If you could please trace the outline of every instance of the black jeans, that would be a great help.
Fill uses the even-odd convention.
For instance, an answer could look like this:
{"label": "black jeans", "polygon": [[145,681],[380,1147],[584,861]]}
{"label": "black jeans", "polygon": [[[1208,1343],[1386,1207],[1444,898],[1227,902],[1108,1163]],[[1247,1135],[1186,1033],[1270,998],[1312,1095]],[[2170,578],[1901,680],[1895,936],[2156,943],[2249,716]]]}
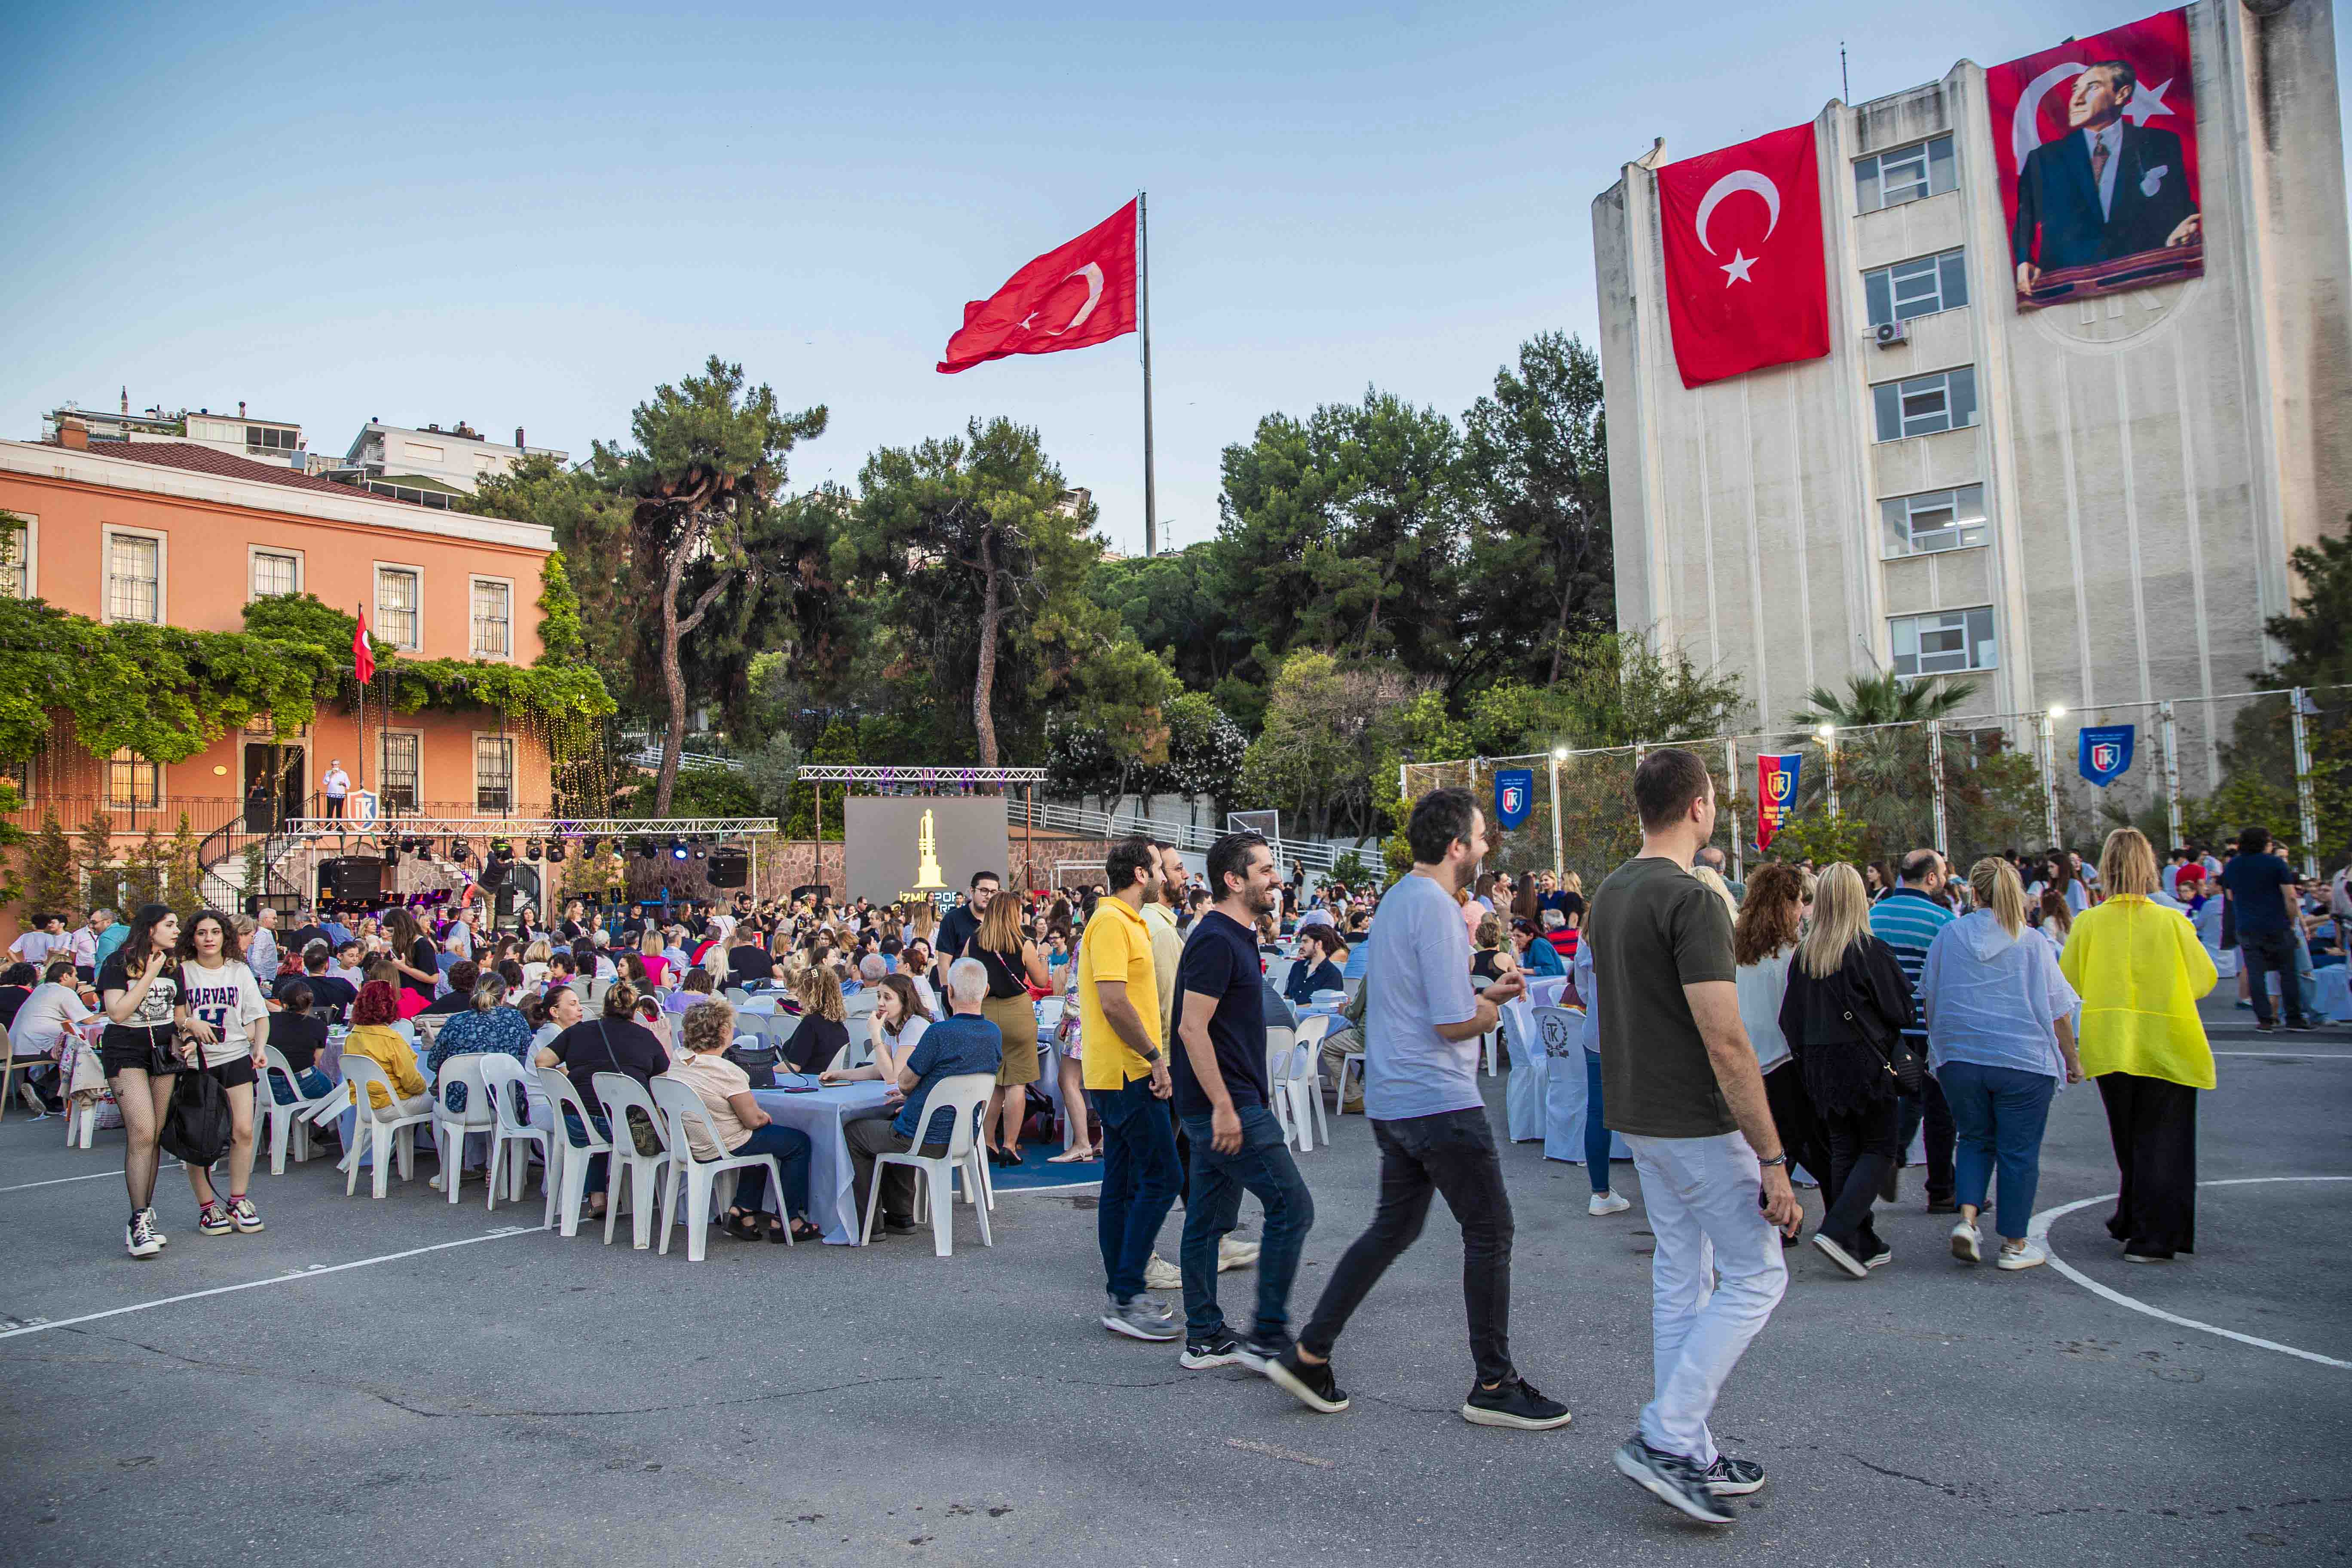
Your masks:
{"label": "black jeans", "polygon": [[2285,930],[2249,933],[2241,930],[2238,934],[2258,1026],[2268,1028],[2275,1023],[2269,996],[2268,975],[2274,973],[2281,976],[2281,991],[2288,1023],[2301,1026],[2311,1022],[2304,1010],[2295,965],[2295,942]]}
{"label": "black jeans", "polygon": [[1513,1375],[1508,1342],[1509,1276],[1514,1222],[1492,1131],[1483,1107],[1370,1124],[1381,1154],[1381,1187],[1371,1225],[1344,1253],[1297,1342],[1304,1350],[1327,1360],[1340,1331],[1386,1268],[1419,1237],[1434,1192],[1443,1194],[1464,1235],[1463,1282],[1472,1352],[1480,1383],[1492,1384]]}
{"label": "black jeans", "polygon": [[1820,1117],[1829,1147],[1831,1172],[1822,1192],[1828,1207],[1817,1231],[1858,1258],[1882,1249],[1872,1222],[1872,1205],[1883,1179],[1900,1156],[1897,1100],[1890,1098],[1869,1102],[1858,1110]]}
{"label": "black jeans", "polygon": [[[1922,1097],[1899,1096],[1900,1115],[1895,1158],[1898,1163],[1907,1152],[1912,1139],[1925,1121],[1925,1155],[1928,1202],[1948,1202],[1954,1193],[1956,1126],[1937,1081],[1931,1075],[1924,1082]],[[1914,1037],[1925,1056],[1925,1036]]]}
{"label": "black jeans", "polygon": [[1804,1086],[1801,1069],[1793,1058],[1786,1058],[1764,1076],[1768,1102],[1783,1149],[1794,1164],[1801,1167],[1812,1181],[1822,1187],[1826,1196],[1831,1181],[1832,1163],[1827,1142]]}
{"label": "black jeans", "polygon": [[2111,1236],[2137,1256],[2165,1258],[2194,1251],[2194,1208],[2196,1186],[2196,1089],[2175,1082],[2112,1071],[2095,1079],[2106,1111],[2120,1178],[2117,1208],[2106,1226]]}

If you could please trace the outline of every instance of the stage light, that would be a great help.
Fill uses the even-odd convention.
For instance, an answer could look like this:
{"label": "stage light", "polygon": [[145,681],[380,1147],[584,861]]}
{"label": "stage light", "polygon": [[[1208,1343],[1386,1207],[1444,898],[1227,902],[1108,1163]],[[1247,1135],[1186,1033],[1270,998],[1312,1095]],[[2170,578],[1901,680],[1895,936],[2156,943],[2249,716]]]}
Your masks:
{"label": "stage light", "polygon": [[652,839],[648,837],[640,836],[635,842],[635,850],[641,858],[653,859],[656,853],[656,848]]}
{"label": "stage light", "polygon": [[488,847],[488,853],[491,858],[502,862],[511,862],[514,858],[514,851],[510,841],[505,838],[499,838],[491,841]]}
{"label": "stage light", "polygon": [[599,837],[592,836],[583,839],[581,852],[583,858],[593,858],[598,852],[602,840]]}
{"label": "stage light", "polygon": [[451,839],[449,845],[449,856],[453,860],[461,861],[467,858],[469,852],[468,841],[461,836]]}
{"label": "stage light", "polygon": [[414,837],[404,837],[400,842],[400,847],[403,852],[413,855],[417,852],[418,842]]}
{"label": "stage light", "polygon": [[560,864],[565,859],[566,850],[563,842],[560,838],[547,840],[545,847],[545,859],[551,864]]}
{"label": "stage light", "polygon": [[528,841],[525,850],[525,859],[534,863],[539,862],[542,857],[542,848],[541,841],[535,839]]}
{"label": "stage light", "polygon": [[673,837],[670,847],[670,853],[673,860],[683,861],[687,859],[688,853],[686,840],[681,837]]}

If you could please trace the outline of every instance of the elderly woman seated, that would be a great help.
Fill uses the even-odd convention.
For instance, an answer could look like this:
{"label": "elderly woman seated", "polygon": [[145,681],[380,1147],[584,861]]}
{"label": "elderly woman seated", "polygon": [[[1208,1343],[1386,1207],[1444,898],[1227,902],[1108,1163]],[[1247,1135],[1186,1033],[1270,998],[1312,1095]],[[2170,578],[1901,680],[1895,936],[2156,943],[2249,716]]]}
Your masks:
{"label": "elderly woman seated", "polygon": [[[733,1039],[735,1014],[727,1002],[705,1000],[684,1016],[679,1050],[666,1076],[688,1085],[702,1103],[709,1127],[688,1121],[688,1133],[694,1159],[702,1160],[765,1154],[775,1156],[782,1178],[781,1207],[789,1217],[793,1239],[821,1239],[823,1231],[807,1219],[811,1141],[804,1132],[776,1123],[758,1104],[745,1070],[724,1057]],[[735,1204],[722,1219],[722,1227],[740,1239],[753,1240],[761,1236],[767,1171],[756,1165],[739,1172]],[[781,1245],[787,1239],[782,1219],[765,1219],[765,1238]]]}

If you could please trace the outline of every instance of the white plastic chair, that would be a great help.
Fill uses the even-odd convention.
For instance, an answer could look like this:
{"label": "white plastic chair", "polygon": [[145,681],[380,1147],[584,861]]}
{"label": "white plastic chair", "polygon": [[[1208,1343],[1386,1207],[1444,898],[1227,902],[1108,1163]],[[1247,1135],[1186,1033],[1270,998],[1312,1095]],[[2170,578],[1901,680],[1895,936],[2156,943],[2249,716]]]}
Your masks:
{"label": "white plastic chair", "polygon": [[1333,1023],[1328,1015],[1314,1015],[1303,1020],[1295,1032],[1296,1043],[1293,1071],[1288,1082],[1295,1114],[1313,1121],[1316,1135],[1328,1146],[1331,1142],[1328,1117],[1321,1097],[1321,1047]]}
{"label": "white plastic chair", "polygon": [[486,1208],[495,1210],[501,1167],[512,1147],[509,1183],[509,1201],[520,1201],[527,1185],[530,1145],[537,1144],[542,1165],[542,1188],[545,1205],[542,1226],[552,1224],[556,1182],[552,1179],[553,1163],[550,1131],[519,1117],[514,1108],[518,1096],[529,1102],[523,1066],[503,1053],[484,1053],[479,1058],[481,1073],[490,1099],[494,1120],[486,1164]]}
{"label": "white plastic chair", "polygon": [[[688,1255],[690,1261],[705,1260],[710,1216],[717,1204],[732,1200],[734,1173],[750,1166],[763,1166],[781,1209],[782,1203],[781,1171],[773,1155],[727,1155],[709,1161],[693,1156],[688,1124],[698,1121],[713,1143],[719,1142],[699,1097],[688,1085],[664,1075],[652,1079],[653,1100],[666,1115],[671,1151],[660,1218],[662,1237],[659,1251],[666,1256],[670,1247],[672,1223],[678,1215],[681,1181],[685,1187],[684,1217],[688,1231]],[[728,1192],[717,1194],[714,1190],[722,1176],[728,1180]],[[786,1217],[784,1232],[788,1245],[792,1244],[790,1223]]]}
{"label": "white plastic chair", "polygon": [[744,987],[730,984],[723,987],[722,994],[724,998],[740,1010],[749,999],[749,993]]}
{"label": "white plastic chair", "polygon": [[1311,1126],[1302,1131],[1301,1119],[1287,1087],[1293,1073],[1296,1040],[1293,1030],[1274,1025],[1265,1030],[1270,1105],[1287,1143],[1305,1149],[1312,1148]]}
{"label": "white plastic chair", "polygon": [[[440,1160],[442,1185],[449,1205],[458,1203],[466,1138],[470,1133],[492,1134],[496,1128],[496,1113],[481,1068],[481,1056],[477,1052],[450,1056],[438,1070],[432,1087],[431,1115],[433,1134]],[[446,1102],[446,1089],[453,1084],[466,1087],[466,1108],[461,1111],[450,1111]]]}
{"label": "white plastic chair", "polygon": [[[387,1195],[390,1161],[396,1147],[403,1181],[413,1179],[415,1128],[432,1121],[431,1109],[405,1115],[400,1110],[401,1098],[382,1068],[371,1058],[348,1053],[342,1058],[344,1082],[356,1115],[351,1150],[346,1152],[347,1197],[355,1192],[362,1143],[367,1147],[373,1169],[373,1196],[380,1201]],[[382,1110],[375,1108],[371,1087],[381,1085],[389,1102]]]}
{"label": "white plastic chair", "polygon": [[[555,1202],[561,1234],[567,1237],[576,1237],[584,1200],[588,1166],[593,1155],[612,1152],[612,1142],[597,1133],[594,1121],[569,1078],[561,1068],[543,1067],[533,1068],[553,1110],[553,1133],[550,1141],[556,1157],[546,1183],[551,1188],[561,1184],[561,1194]],[[562,1115],[568,1108],[577,1119],[582,1128],[582,1141],[575,1142]]]}
{"label": "white plastic chair", "polygon": [[974,1205],[983,1246],[993,1247],[988,1212],[992,1203],[981,1147],[974,1134],[975,1112],[986,1103],[996,1085],[993,1073],[972,1073],[941,1079],[932,1085],[915,1120],[919,1138],[942,1107],[951,1111],[950,1142],[943,1156],[925,1157],[915,1151],[877,1153],[866,1205],[861,1245],[867,1243],[879,1209],[881,1184],[886,1164],[908,1164],[928,1177],[928,1184],[917,1188],[917,1221],[923,1217],[927,1197],[937,1257],[952,1256],[954,1177],[959,1169],[964,1173],[966,1199]]}
{"label": "white plastic chair", "polygon": [[[262,1080],[257,1090],[257,1110],[265,1118],[269,1142],[271,1174],[284,1175],[289,1145],[298,1163],[310,1159],[310,1125],[317,1112],[334,1096],[331,1088],[327,1095],[313,1097],[306,1093],[289,1062],[278,1047],[266,1045]],[[295,1098],[290,1103],[278,1102],[271,1080],[281,1079]]]}
{"label": "white plastic chair", "polygon": [[[604,1242],[610,1246],[624,1195],[631,1206],[633,1247],[643,1251],[650,1246],[652,1224],[662,1170],[672,1159],[667,1120],[637,1081],[625,1074],[599,1070],[591,1080],[614,1132],[612,1155],[608,1166],[607,1205],[604,1223]],[[661,1152],[652,1155],[640,1154],[629,1130],[632,1109],[655,1129],[662,1145]],[[625,1194],[622,1176],[624,1164],[626,1168]]]}

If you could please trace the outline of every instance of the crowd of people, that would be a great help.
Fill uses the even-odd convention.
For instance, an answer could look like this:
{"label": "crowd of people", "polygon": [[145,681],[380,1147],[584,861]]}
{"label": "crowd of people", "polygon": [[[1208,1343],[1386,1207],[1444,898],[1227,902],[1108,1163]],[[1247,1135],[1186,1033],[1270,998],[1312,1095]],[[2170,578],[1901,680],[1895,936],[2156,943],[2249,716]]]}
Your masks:
{"label": "crowd of people", "polygon": [[[954,1130],[929,1091],[963,1073],[994,1079],[976,1131],[990,1161],[1014,1163],[1055,1130],[1044,1060],[1058,1054],[1061,1163],[1101,1163],[1096,1220],[1108,1331],[1180,1347],[1184,1368],[1247,1365],[1319,1414],[1349,1407],[1333,1366],[1338,1342],[1443,1196],[1462,1234],[1469,1423],[1543,1431],[1570,1415],[1525,1378],[1509,1344],[1513,1207],[1478,1075],[1480,1044],[1534,977],[1556,977],[1582,1023],[1590,1215],[1630,1210],[1610,1174],[1613,1138],[1631,1148],[1653,1254],[1654,1395],[1614,1461],[1622,1473],[1690,1518],[1727,1523],[1726,1500],[1765,1484],[1759,1465],[1719,1451],[1706,1420],[1724,1383],[1780,1300],[1804,1221],[1796,1176],[1822,1193],[1811,1244],[1839,1276],[1866,1280],[1894,1258],[1873,1220],[1920,1136],[1927,1210],[1952,1216],[1951,1257],[2016,1272],[2047,1260],[2030,1230],[2047,1115],[2065,1085],[2097,1082],[2120,1177],[2109,1229],[2128,1261],[2163,1264],[2193,1252],[2197,1093],[2215,1084],[2198,1001],[2233,966],[2259,1026],[2311,1027],[2310,975],[2341,960],[2347,884],[2305,885],[2252,827],[2225,865],[2189,845],[2166,858],[2132,828],[2111,832],[2096,854],[1989,855],[1962,870],[1931,847],[1866,867],[1772,860],[1727,879],[1709,773],[1692,752],[1656,748],[1635,773],[1642,848],[1588,894],[1575,875],[1486,872],[1486,820],[1465,790],[1424,795],[1405,825],[1412,869],[1380,890],[1286,876],[1264,837],[1229,833],[1210,849],[1201,886],[1173,846],[1138,837],[1111,845],[1098,887],[1015,894],[985,872],[944,906],[797,898],[531,911],[499,931],[471,906],[426,922],[412,909],[242,917],[163,909],[37,921],[16,942],[0,998],[18,1056],[103,1015],[99,1057],[126,1127],[127,1249],[152,1258],[164,1244],[154,1205],[159,1130],[178,1072],[213,1074],[233,1113],[224,1185],[189,1167],[202,1234],[261,1230],[250,1186],[257,1093],[324,1094],[319,1059],[337,1025],[342,1057],[374,1063],[378,1109],[419,1111],[453,1058],[488,1052],[569,1075],[562,1135],[648,1141],[652,1129],[609,1124],[592,1085],[599,1071],[686,1083],[706,1113],[689,1131],[695,1156],[772,1155],[782,1191],[754,1169],[719,1224],[743,1241],[810,1237],[808,1136],[771,1119],[755,1096],[780,1070],[886,1085],[886,1099],[843,1129],[862,1205],[882,1153],[943,1154]],[[1339,1006],[1323,1087],[1339,1098],[1354,1078],[1380,1157],[1375,1207],[1294,1334],[1290,1297],[1317,1207],[1273,1105],[1268,1031]],[[882,1238],[914,1229],[912,1172],[887,1165],[867,1231]],[[791,1030],[746,1044],[727,992],[769,988]],[[1218,1275],[1256,1266],[1247,1324],[1222,1310]],[[1039,1046],[1039,1002],[1064,1003],[1060,1052]],[[850,997],[872,1021],[869,1060],[849,1050]],[[600,1154],[587,1171],[588,1213],[603,1214],[609,1177]],[[1154,1246],[1178,1201],[1185,1212],[1173,1265]],[[1244,1194],[1264,1211],[1255,1243],[1235,1235]]]}

